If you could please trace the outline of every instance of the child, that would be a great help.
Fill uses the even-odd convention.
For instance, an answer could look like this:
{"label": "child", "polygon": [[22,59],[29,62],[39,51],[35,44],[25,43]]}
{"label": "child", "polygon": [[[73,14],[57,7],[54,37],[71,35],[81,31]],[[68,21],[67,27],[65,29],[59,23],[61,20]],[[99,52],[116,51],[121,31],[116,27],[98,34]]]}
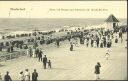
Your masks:
{"label": "child", "polygon": [[118,39],[116,35],[115,42],[116,43],[118,43]]}
{"label": "child", "polygon": [[109,51],[110,53],[109,49],[108,49],[105,55],[107,61],[109,57],[110,56]]}
{"label": "child", "polygon": [[73,44],[71,44],[70,51],[73,51]]}
{"label": "child", "polygon": [[51,61],[50,60],[46,63],[48,63],[48,68],[51,68]]}
{"label": "child", "polygon": [[109,56],[110,56],[107,52],[106,54],[105,57],[106,55],[106,60],[108,60]]}

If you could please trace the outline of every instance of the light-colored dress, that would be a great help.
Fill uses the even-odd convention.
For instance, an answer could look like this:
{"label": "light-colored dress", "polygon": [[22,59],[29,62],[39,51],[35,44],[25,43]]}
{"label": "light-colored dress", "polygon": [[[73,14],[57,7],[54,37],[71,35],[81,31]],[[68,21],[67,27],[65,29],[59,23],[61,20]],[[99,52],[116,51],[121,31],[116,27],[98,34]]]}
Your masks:
{"label": "light-colored dress", "polygon": [[35,50],[34,48],[33,50],[32,54],[33,52],[32,57],[36,58],[34,57],[36,57]]}
{"label": "light-colored dress", "polygon": [[25,78],[24,74],[20,74],[19,76],[21,77],[19,79],[22,81],[26,80],[25,79]]}
{"label": "light-colored dress", "polygon": [[30,81],[30,73],[26,71],[25,74],[25,81]]}
{"label": "light-colored dress", "polygon": [[107,49],[106,51],[106,55],[105,53],[106,58],[110,57],[110,49]]}
{"label": "light-colored dress", "polygon": [[29,49],[26,50],[26,55],[29,56]]}
{"label": "light-colored dress", "polygon": [[97,45],[97,42],[95,40],[94,42],[94,46],[96,49]]}

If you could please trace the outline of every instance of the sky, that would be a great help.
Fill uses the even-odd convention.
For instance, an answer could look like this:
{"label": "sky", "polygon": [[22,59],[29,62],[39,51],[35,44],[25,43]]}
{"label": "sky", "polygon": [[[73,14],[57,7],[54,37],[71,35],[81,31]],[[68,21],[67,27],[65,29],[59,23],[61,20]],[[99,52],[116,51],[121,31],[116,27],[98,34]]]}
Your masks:
{"label": "sky", "polygon": [[105,18],[109,16],[110,14],[114,14],[117,18],[127,18],[127,2],[125,1],[0,1],[0,18]]}

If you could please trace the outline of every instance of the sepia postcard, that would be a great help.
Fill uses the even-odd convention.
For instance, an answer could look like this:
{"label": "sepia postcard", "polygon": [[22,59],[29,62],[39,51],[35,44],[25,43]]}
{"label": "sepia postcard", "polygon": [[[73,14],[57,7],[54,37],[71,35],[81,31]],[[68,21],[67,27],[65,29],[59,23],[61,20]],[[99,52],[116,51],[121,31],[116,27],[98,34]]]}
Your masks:
{"label": "sepia postcard", "polygon": [[62,0],[54,1],[49,0],[49,1],[43,0],[45,1],[33,1],[0,1],[0,81],[22,81],[57,80],[97,80],[127,80],[127,40],[128,42],[127,35],[128,30],[127,25],[127,0],[117,0],[113,1],[109,0],[104,1],[100,0],[94,1],[87,0],[75,1],[70,1],[72,0],[66,1]]}

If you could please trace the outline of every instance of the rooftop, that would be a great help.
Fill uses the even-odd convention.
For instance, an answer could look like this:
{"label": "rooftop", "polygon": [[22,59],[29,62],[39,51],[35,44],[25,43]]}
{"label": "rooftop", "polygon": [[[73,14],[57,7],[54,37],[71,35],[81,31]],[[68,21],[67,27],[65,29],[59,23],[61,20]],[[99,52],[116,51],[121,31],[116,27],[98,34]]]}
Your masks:
{"label": "rooftop", "polygon": [[112,14],[104,21],[107,22],[119,22],[119,20]]}

